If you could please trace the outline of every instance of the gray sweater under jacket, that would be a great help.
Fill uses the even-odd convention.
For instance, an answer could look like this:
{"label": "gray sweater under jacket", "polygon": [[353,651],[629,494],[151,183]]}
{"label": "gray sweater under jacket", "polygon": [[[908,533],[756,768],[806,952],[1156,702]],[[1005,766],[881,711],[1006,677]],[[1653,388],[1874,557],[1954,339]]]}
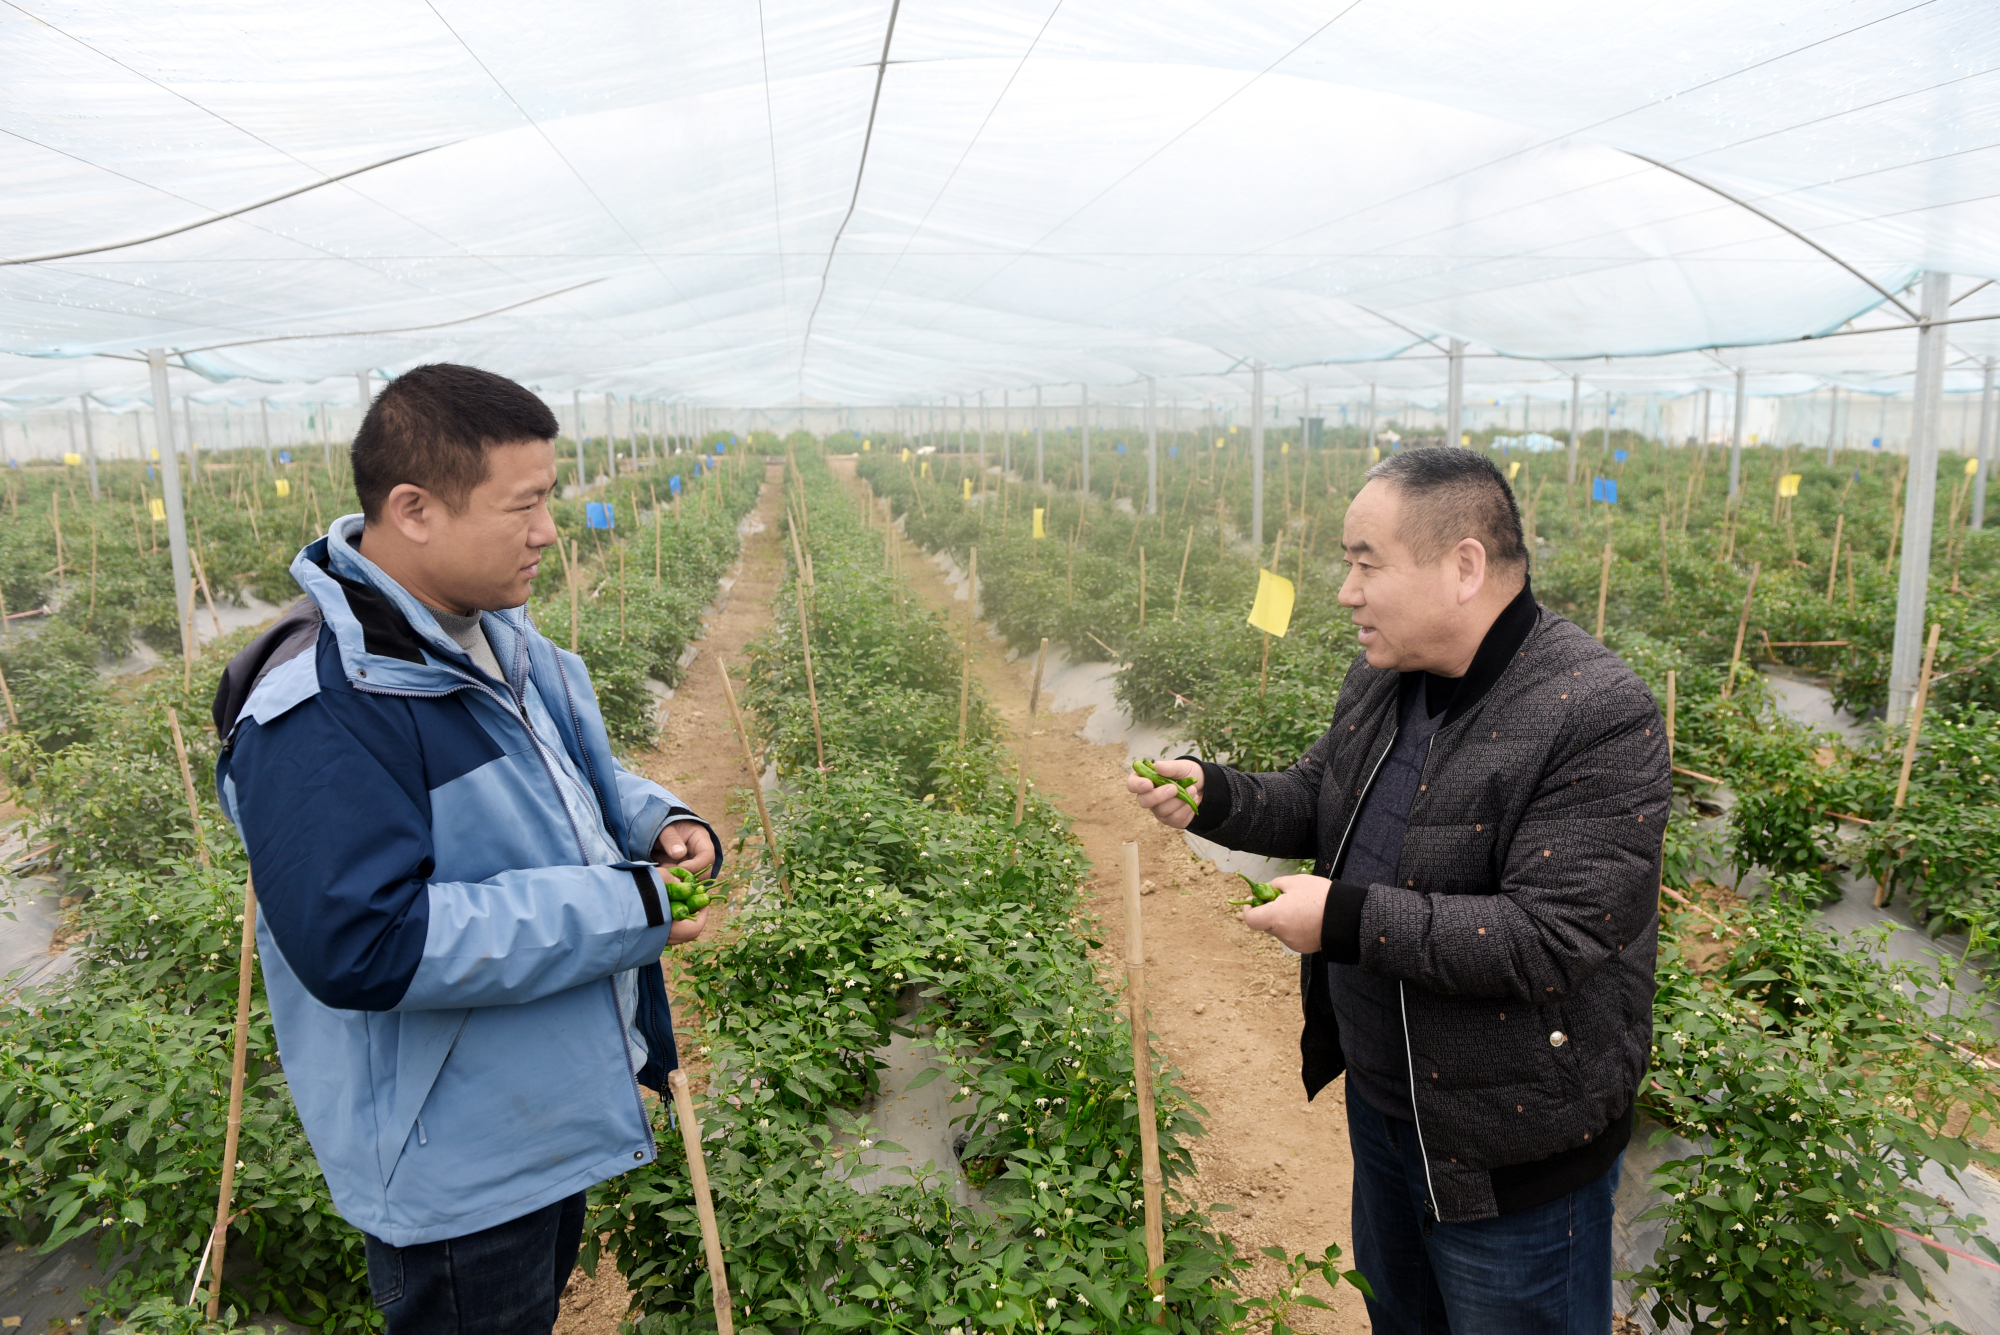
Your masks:
{"label": "gray sweater under jacket", "polygon": [[[1477,1220],[1498,1214],[1491,1172],[1586,1145],[1629,1109],[1650,1059],[1660,862],[1671,789],[1663,722],[1650,691],[1621,660],[1568,620],[1542,606],[1534,626],[1507,663],[1480,665],[1435,735],[1409,816],[1395,885],[1371,884],[1358,905],[1358,943],[1322,942],[1328,955],[1400,983],[1404,1046],[1433,1211],[1443,1223]],[[1230,848],[1281,858],[1312,859],[1323,877],[1337,864],[1362,797],[1397,728],[1399,672],[1370,668],[1363,654],[1345,675],[1331,727],[1301,760],[1283,772],[1255,774],[1209,765],[1203,816],[1219,778],[1227,781],[1226,810],[1198,834]],[[1309,1099],[1345,1068],[1321,955],[1302,960],[1303,1075]]]}

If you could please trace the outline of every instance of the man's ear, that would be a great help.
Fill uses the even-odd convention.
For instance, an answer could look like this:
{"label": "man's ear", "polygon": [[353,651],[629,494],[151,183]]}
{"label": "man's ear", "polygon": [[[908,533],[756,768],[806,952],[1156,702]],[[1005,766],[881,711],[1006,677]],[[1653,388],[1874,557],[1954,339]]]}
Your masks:
{"label": "man's ear", "polygon": [[411,483],[397,484],[384,500],[381,509],[381,522],[394,527],[405,540],[416,545],[426,545],[431,535],[432,522],[439,502],[423,488]]}
{"label": "man's ear", "polygon": [[1470,603],[1480,592],[1490,573],[1485,548],[1476,538],[1465,538],[1455,548],[1458,600],[1461,606]]}

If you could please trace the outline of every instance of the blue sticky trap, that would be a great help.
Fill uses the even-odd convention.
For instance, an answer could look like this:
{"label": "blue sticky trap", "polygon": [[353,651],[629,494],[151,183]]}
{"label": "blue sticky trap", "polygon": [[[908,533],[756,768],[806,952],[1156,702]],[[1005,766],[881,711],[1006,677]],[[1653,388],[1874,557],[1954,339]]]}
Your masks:
{"label": "blue sticky trap", "polygon": [[1169,446],[1169,458],[1177,458],[1178,454],[1178,446]]}
{"label": "blue sticky trap", "polygon": [[1629,452],[1625,449],[1621,448],[1614,451],[1614,460],[1621,463],[1625,462],[1629,457]]}
{"label": "blue sticky trap", "polygon": [[1882,448],[1882,438],[1878,436],[1872,439],[1871,444],[1871,448],[1878,450]]}
{"label": "blue sticky trap", "polygon": [[612,504],[607,502],[588,502],[586,506],[586,526],[592,529],[609,530],[615,528],[615,520]]}
{"label": "blue sticky trap", "polygon": [[1126,445],[1121,442],[1116,445],[1115,452],[1120,455],[1123,455],[1127,453]]}
{"label": "blue sticky trap", "polygon": [[278,459],[280,463],[289,464],[292,462],[290,451],[281,450],[278,454]]}
{"label": "blue sticky trap", "polygon": [[1613,504],[1617,503],[1618,482],[1614,479],[1600,477],[1593,480],[1592,493],[1592,501]]}
{"label": "blue sticky trap", "polygon": [[[146,469],[148,480],[155,480],[155,471],[153,466],[149,464]],[[18,462],[13,465],[18,468]]]}
{"label": "blue sticky trap", "polygon": [[669,485],[670,495],[677,496],[682,492],[682,477],[678,474],[674,474],[669,477]]}
{"label": "blue sticky trap", "polygon": [[719,456],[725,454],[726,448],[725,442],[718,441],[715,445],[714,449],[714,453]]}
{"label": "blue sticky trap", "polygon": [[1857,468],[1853,470],[1852,479],[1853,482],[1858,483],[1860,476],[1860,470]]}

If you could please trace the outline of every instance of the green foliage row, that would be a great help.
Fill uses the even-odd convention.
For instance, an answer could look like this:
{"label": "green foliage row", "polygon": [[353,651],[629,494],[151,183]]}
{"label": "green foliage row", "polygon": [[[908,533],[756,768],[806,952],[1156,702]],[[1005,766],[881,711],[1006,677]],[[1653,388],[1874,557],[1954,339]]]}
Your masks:
{"label": "green foliage row", "polygon": [[[883,548],[816,457],[801,457],[798,499],[814,581],[779,589],[776,624],[754,649],[746,702],[787,786],[775,817],[788,894],[770,871],[720,939],[690,947],[680,979],[682,1033],[699,1010],[697,1053],[711,1071],[704,1130],[740,1331],[1155,1330],[1146,1283],[1131,1036],[1090,960],[1092,926],[1080,909],[1085,860],[1060,817],[1036,795],[1015,823],[1013,774],[987,703],[971,699],[964,740],[958,734],[960,647],[946,620],[906,597],[884,570]],[[599,1192],[593,1220],[644,1310],[642,1335],[714,1329],[699,1234],[681,1156],[674,1153]],[[901,1148],[877,1141],[864,1105],[879,1088],[876,1049],[896,1033],[929,1058],[950,1090],[960,1161],[984,1205],[959,1205],[945,1174],[892,1172],[859,1189],[867,1152]],[[1166,1227],[1166,1330],[1232,1329],[1254,1310],[1231,1291],[1246,1263],[1197,1209],[1173,1200]],[[1165,1070],[1152,1072],[1167,1180],[1185,1177],[1198,1113]],[[803,592],[826,768],[818,766],[797,603]]]}
{"label": "green foliage row", "polygon": [[[1701,1330],[1898,1331],[1929,1329],[1897,1299],[1898,1284],[1919,1303],[1931,1292],[1889,1225],[1929,1238],[1947,1234],[2000,1260],[2000,1249],[1976,1232],[1984,1220],[1956,1217],[1918,1179],[1927,1164],[1955,1177],[1971,1163],[2000,1164],[2000,1156],[1970,1144],[2000,1108],[2000,1094],[1976,1052],[1992,1050],[1992,1028],[1952,995],[1951,968],[1895,960],[1886,953],[1887,926],[1860,950],[1842,948],[1797,899],[1812,883],[1797,875],[1783,878],[1773,896],[1752,906],[1669,913],[1656,1003],[1654,1060],[1640,1107],[1655,1119],[1699,1143],[1697,1153],[1662,1164],[1651,1183],[1670,1197],[1645,1217],[1667,1219],[1666,1242],[1635,1280],[1654,1295],[1649,1314],[1661,1330],[1674,1318]],[[1930,1247],[1931,1257],[1949,1269],[1950,1257]],[[1709,961],[1688,957],[1691,949],[1715,954]]]}

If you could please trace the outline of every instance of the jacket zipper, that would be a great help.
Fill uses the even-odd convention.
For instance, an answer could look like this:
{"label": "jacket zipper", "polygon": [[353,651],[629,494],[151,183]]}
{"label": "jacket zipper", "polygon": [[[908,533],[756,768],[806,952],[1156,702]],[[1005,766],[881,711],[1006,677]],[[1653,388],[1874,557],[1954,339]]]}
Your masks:
{"label": "jacket zipper", "polygon": [[[564,812],[583,865],[591,865],[588,853],[561,789],[561,782],[543,749],[545,745],[534,730],[523,697],[513,700],[538,758],[541,762]],[[496,691],[482,683],[470,680],[445,690],[427,691],[390,688],[361,683],[350,678],[350,685],[359,692],[403,698],[439,699],[466,689],[482,690],[497,702],[505,703]]]}
{"label": "jacket zipper", "polygon": [[[1419,1145],[1419,1152],[1424,1168],[1429,1214],[1434,1220],[1437,1216],[1437,1199],[1417,1105],[1417,1090],[1412,1043],[1408,1025],[1405,983],[1399,979],[1398,984],[1400,1018],[1404,1034],[1412,1119]],[[1425,757],[1420,770],[1420,790],[1436,735],[1435,730],[1426,741]]]}

